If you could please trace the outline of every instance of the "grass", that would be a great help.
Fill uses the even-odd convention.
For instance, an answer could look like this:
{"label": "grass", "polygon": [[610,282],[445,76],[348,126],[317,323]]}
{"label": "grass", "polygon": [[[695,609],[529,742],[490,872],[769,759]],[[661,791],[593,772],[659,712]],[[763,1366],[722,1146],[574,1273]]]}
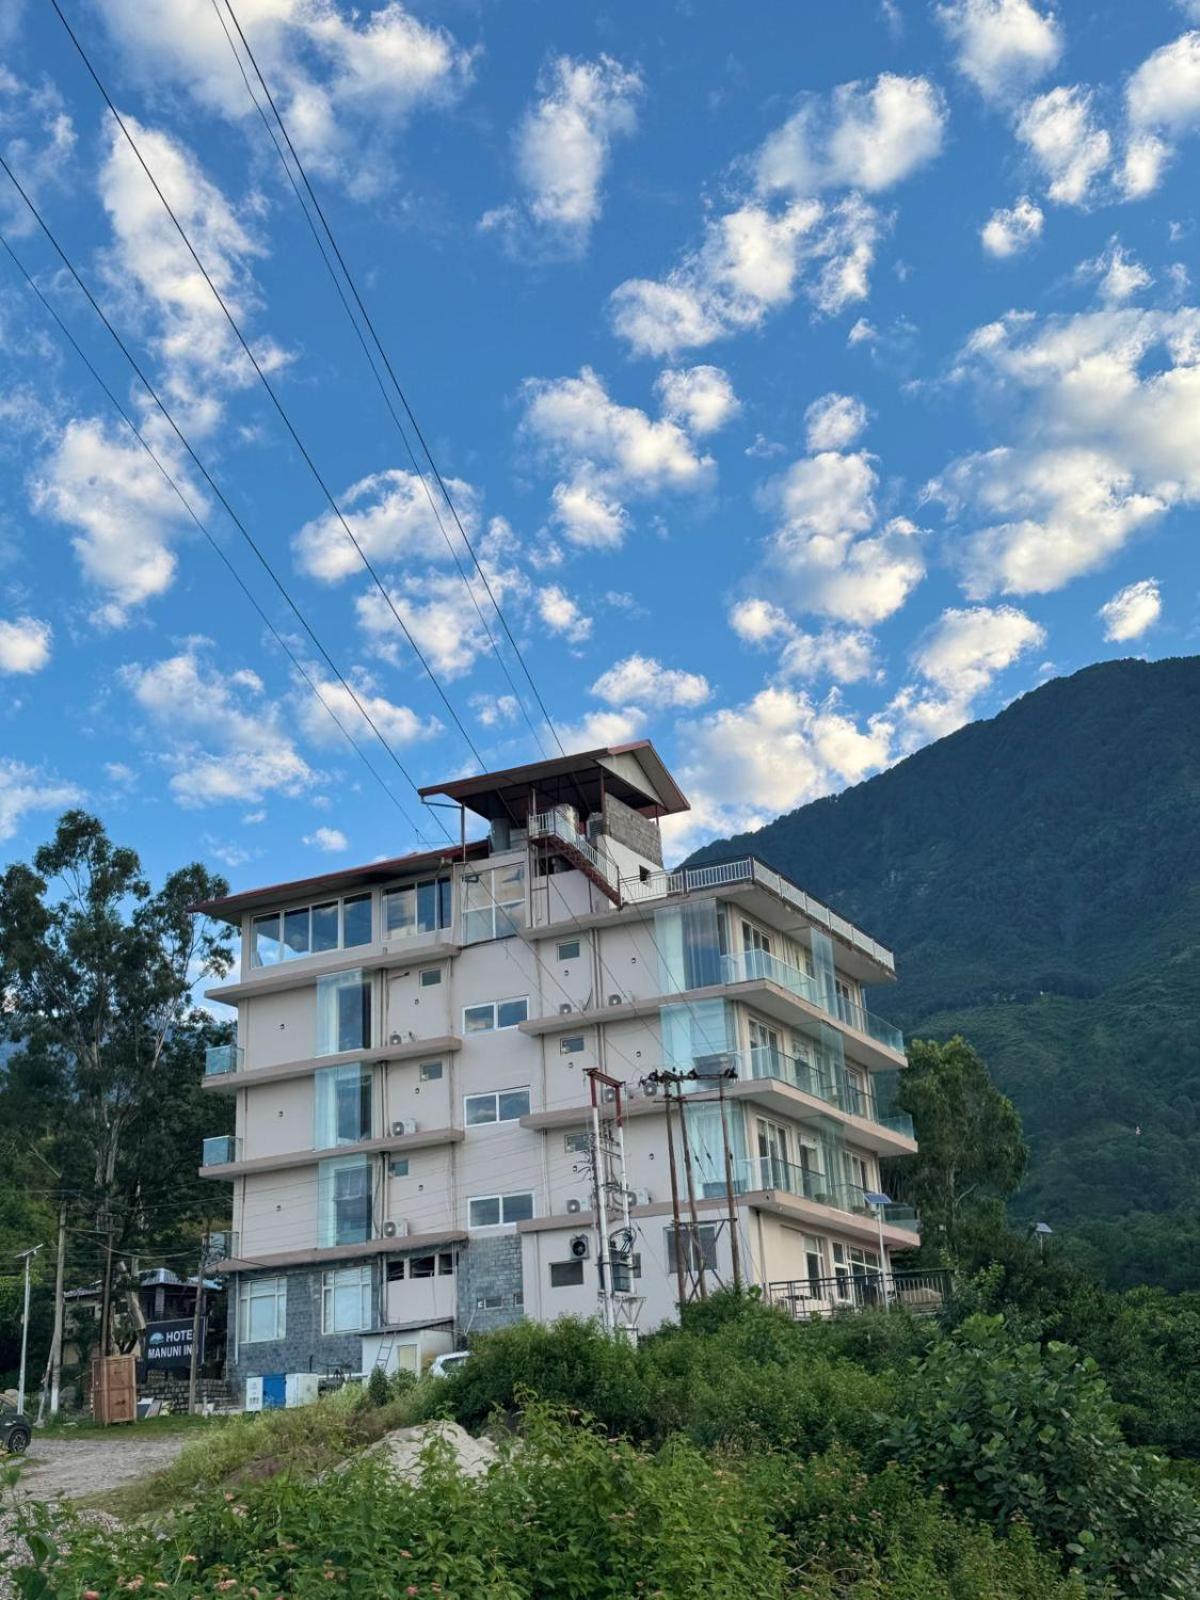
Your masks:
{"label": "grass", "polygon": [[158,1472],[80,1501],[79,1505],[104,1510],[125,1520],[160,1514],[187,1504],[206,1491],[227,1486],[263,1481],[286,1471],[313,1476],[371,1444],[390,1431],[430,1415],[431,1385],[423,1382],[381,1406],[370,1405],[359,1387],[351,1385],[308,1406],[223,1418],[191,1419],[209,1426],[202,1436],[188,1442],[173,1463]]}
{"label": "grass", "polygon": [[167,1414],[131,1423],[100,1424],[89,1419],[47,1421],[35,1430],[37,1435],[58,1439],[85,1439],[123,1435],[134,1432],[140,1437],[169,1436],[180,1432],[207,1427],[230,1419],[228,1417],[193,1415],[185,1413]]}

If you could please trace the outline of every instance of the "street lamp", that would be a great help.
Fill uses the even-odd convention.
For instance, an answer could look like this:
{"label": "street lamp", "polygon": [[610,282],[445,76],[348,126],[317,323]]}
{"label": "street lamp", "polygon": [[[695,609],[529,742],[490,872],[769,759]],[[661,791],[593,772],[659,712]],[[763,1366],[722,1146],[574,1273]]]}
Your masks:
{"label": "street lamp", "polygon": [[30,1308],[30,1275],[31,1261],[43,1246],[39,1245],[17,1253],[17,1259],[24,1261],[24,1292],[21,1347],[17,1406],[18,1413],[24,1413],[26,1379],[26,1366],[28,1331]]}
{"label": "street lamp", "polygon": [[884,1211],[887,1205],[892,1203],[890,1197],[881,1192],[865,1192],[864,1197],[867,1203],[873,1207],[876,1213],[878,1231],[879,1251],[885,1308],[890,1304],[890,1296],[888,1284],[888,1262],[885,1250],[884,1237]]}
{"label": "street lamp", "polygon": [[1053,1229],[1046,1223],[1038,1220],[1033,1227],[1033,1231],[1039,1245],[1039,1258],[1044,1257],[1044,1247],[1046,1239],[1053,1235]]}

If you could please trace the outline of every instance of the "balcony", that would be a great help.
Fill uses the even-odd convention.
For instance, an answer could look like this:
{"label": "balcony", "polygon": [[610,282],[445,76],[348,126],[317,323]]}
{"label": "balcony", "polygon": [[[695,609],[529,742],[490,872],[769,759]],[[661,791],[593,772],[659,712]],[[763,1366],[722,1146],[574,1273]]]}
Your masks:
{"label": "balcony", "polygon": [[950,1274],[945,1270],[887,1273],[859,1268],[852,1268],[835,1276],[771,1282],[764,1286],[764,1297],[768,1303],[779,1306],[797,1320],[810,1320],[838,1312],[891,1308],[905,1310],[914,1315],[935,1315],[941,1312],[950,1294]]}
{"label": "balcony", "polygon": [[902,1112],[881,1113],[876,1095],[870,1090],[864,1091],[847,1082],[838,1083],[833,1076],[805,1059],[793,1057],[780,1050],[762,1046],[752,1046],[746,1051],[731,1053],[728,1058],[740,1078],[779,1080],[834,1107],[871,1122],[911,1141],[915,1136],[911,1116]]}
{"label": "balcony", "polygon": [[240,1140],[233,1135],[212,1136],[203,1140],[202,1149],[202,1166],[207,1167],[227,1165],[240,1159]]}
{"label": "balcony", "polygon": [[528,818],[528,836],[531,841],[550,841],[562,847],[562,853],[612,900],[619,905],[622,898],[620,877],[616,865],[579,829],[573,808],[566,806],[559,806],[550,811],[530,814]]}
{"label": "balcony", "polygon": [[892,952],[755,858],[744,859],[691,869],[653,873],[645,880],[630,878],[620,880],[621,903],[635,903],[740,884],[758,885],[803,914],[810,922],[842,940],[894,974],[895,964]]}
{"label": "balcony", "polygon": [[735,1161],[734,1188],[739,1192],[775,1190],[858,1216],[877,1219],[881,1210],[884,1225],[919,1236],[919,1218],[913,1207],[892,1203],[877,1208],[869,1202],[863,1189],[856,1185],[834,1181],[812,1168],[799,1166],[774,1157],[758,1156]]}
{"label": "balcony", "polygon": [[721,956],[723,982],[768,981],[804,1000],[809,1004],[873,1039],[888,1048],[902,1054],[905,1048],[901,1030],[838,994],[832,1003],[817,979],[762,949],[751,949]]}
{"label": "balcony", "polygon": [[207,1047],[205,1054],[205,1078],[223,1076],[243,1070],[244,1058],[244,1050],[235,1043]]}

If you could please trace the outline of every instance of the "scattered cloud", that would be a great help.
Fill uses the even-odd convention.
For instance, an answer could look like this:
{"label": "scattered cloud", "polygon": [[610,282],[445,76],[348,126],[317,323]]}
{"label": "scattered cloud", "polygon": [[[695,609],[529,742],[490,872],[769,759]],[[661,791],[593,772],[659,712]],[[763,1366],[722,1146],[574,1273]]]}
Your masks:
{"label": "scattered cloud", "polygon": [[978,606],[967,609],[948,609],[918,643],[912,654],[913,665],[925,679],[955,699],[970,702],[990,685],[996,675],[1032,649],[1039,649],[1046,643],[1046,630],[1013,605],[1003,605],[992,608]]}
{"label": "scattered cloud", "polygon": [[80,803],[84,796],[75,785],[52,776],[46,770],[9,757],[0,756],[0,841],[6,841],[16,835],[26,815],[31,812],[51,810]]}
{"label": "scattered cloud", "polygon": [[1200,31],[1191,31],[1152,53],[1131,75],[1126,86],[1125,105],[1130,136],[1122,179],[1127,198],[1140,198],[1155,189],[1174,154],[1174,141],[1200,129]]}
{"label": "scattered cloud", "polygon": [[521,201],[487,212],[479,224],[485,230],[498,232],[510,250],[523,256],[535,248],[573,256],[583,254],[602,209],[604,179],[615,139],[632,135],[637,125],[637,105],[645,88],[640,75],[605,54],[594,60],[576,60],[564,55],[550,60],[538,79],[539,100],[526,111],[515,137],[516,168],[523,193]]}
{"label": "scattered cloud", "polygon": [[1042,210],[1026,196],[1022,196],[1011,208],[996,209],[980,232],[984,252],[997,259],[1008,259],[1024,252],[1042,236],[1044,217]]}
{"label": "scattered cloud", "polygon": [[1110,304],[1119,304],[1131,298],[1154,281],[1148,270],[1123,248],[1118,238],[1113,236],[1104,252],[1095,258],[1081,263],[1076,274],[1082,280],[1095,280],[1100,300]]}
{"label": "scattered cloud", "polygon": [[1064,48],[1061,31],[1051,9],[1034,5],[1028,0],[951,0],[936,7],[936,13],[954,48],[957,67],[989,101],[1008,101],[1026,90],[1056,65]]}
{"label": "scattered cloud", "polygon": [[753,161],[759,193],[811,196],[827,189],[856,189],[873,195],[892,187],[941,153],[947,115],[941,93],[929,79],[882,73],[871,86],[860,82],[838,85],[829,96],[807,95],[798,110],[765,140]]}
{"label": "scattered cloud", "polygon": [[758,597],[738,601],[729,613],[730,627],[745,642],[759,648],[774,644],[780,647],[778,670],[782,678],[814,679],[825,676],[838,683],[851,683],[879,676],[874,638],[864,629],[829,627],[815,633],[803,631],[782,608]]}
{"label": "scattered cloud", "polygon": [[0,619],[0,673],[13,674],[34,674],[47,665],[51,656],[52,630],[48,623],[26,615],[10,620]]}
{"label": "scattered cloud", "polygon": [[369,738],[373,725],[391,745],[406,745],[436,737],[443,729],[437,717],[422,718],[412,710],[372,691],[370,680],[360,676],[350,679],[354,694],[340,681],[322,677],[316,669],[310,669],[310,676],[321,697],[320,701],[307,687],[297,689],[295,700],[297,722],[307,738],[320,745],[339,745],[343,738],[333,718],[356,739]]}
{"label": "scattered cloud", "polygon": [[539,590],[536,599],[538,613],[549,630],[564,637],[572,644],[581,643],[590,636],[594,620],[582,612],[577,602],[558,585],[549,585]]}
{"label": "scattered cloud", "polygon": [[1113,149],[1109,133],[1098,123],[1093,92],[1084,86],[1059,86],[1028,103],[1017,118],[1016,131],[1018,139],[1025,144],[1046,181],[1048,198],[1062,204],[1081,206],[1091,201],[1097,181],[1109,165]]}
{"label": "scattered cloud", "polygon": [[[349,486],[337,499],[345,520],[362,551],[373,562],[410,561],[441,562],[452,560],[447,534],[467,559],[456,531],[445,516],[446,533],[436,513],[426,484],[417,473],[402,469],[390,469],[369,475]],[[336,514],[330,511],[305,524],[292,539],[296,563],[305,574],[331,584],[362,572],[362,560]],[[454,477],[446,483],[469,536],[478,522],[478,496],[472,485]]]}
{"label": "scattered cloud", "polygon": [[647,705],[652,709],[693,708],[707,702],[712,692],[704,675],[664,667],[657,660],[635,653],[614,664],[592,684],[590,693],[614,706]]}
{"label": "scattered cloud", "polygon": [[1159,620],[1163,608],[1158,580],[1151,578],[1138,581],[1124,587],[1100,608],[1098,615],[1104,626],[1104,637],[1110,641],[1124,641],[1138,638]]}
{"label": "scattered cloud", "polygon": [[[7,159],[35,204],[43,205],[48,194],[68,189],[77,140],[75,126],[56,87],[47,81],[40,84],[27,83],[0,64],[0,137]],[[35,232],[37,225],[30,211],[6,179],[0,194],[0,221],[9,235],[19,237]],[[4,7],[0,5],[0,44],[9,37]]]}
{"label": "scattered cloud", "polygon": [[646,713],[638,708],[594,710],[585,714],[578,722],[571,724],[558,724],[559,737],[565,750],[571,753],[627,743],[640,737],[645,729]]}
{"label": "scattered cloud", "polygon": [[472,696],[469,702],[482,726],[490,728],[506,726],[515,722],[520,714],[520,703],[514,695],[492,695],[480,693]]}
{"label": "scattered cloud", "polygon": [[721,368],[710,365],[700,365],[689,368],[664,370],[655,384],[660,397],[664,417],[683,426],[694,436],[702,436],[719,430],[739,413],[741,404],[734,392],[728,376]]}
{"label": "scattered cloud", "polygon": [[319,826],[310,834],[303,836],[301,843],[307,846],[315,848],[327,853],[343,853],[349,848],[349,841],[346,834],[340,829],[328,826]]}
{"label": "scattered cloud", "polygon": [[854,443],[866,428],[868,419],[866,408],[862,401],[854,397],[831,392],[812,402],[806,410],[807,446],[810,453],[844,450]]}

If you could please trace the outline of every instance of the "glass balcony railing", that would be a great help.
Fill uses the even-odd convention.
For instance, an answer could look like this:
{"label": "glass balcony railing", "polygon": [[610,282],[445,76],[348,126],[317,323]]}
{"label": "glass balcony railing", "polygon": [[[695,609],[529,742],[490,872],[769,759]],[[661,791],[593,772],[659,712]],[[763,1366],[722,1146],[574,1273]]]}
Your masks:
{"label": "glass balcony railing", "polygon": [[760,980],[772,982],[891,1049],[903,1054],[903,1036],[901,1030],[838,994],[831,1003],[821,982],[763,949],[752,949],[721,956],[723,981],[730,983]]}
{"label": "glass balcony railing", "polygon": [[807,1060],[791,1056],[780,1050],[765,1046],[753,1046],[742,1052],[731,1052],[728,1059],[736,1067],[739,1077],[774,1079],[787,1083],[811,1096],[908,1138],[914,1138],[913,1119],[906,1113],[895,1111],[883,1114],[874,1095],[844,1081],[840,1087],[834,1077]]}
{"label": "glass balcony railing", "polygon": [[[780,1191],[859,1216],[875,1218],[879,1209],[868,1200],[865,1191],[854,1184],[834,1182],[818,1171],[769,1156],[749,1157],[734,1163],[734,1188],[741,1193],[762,1190]],[[915,1234],[920,1230],[919,1218],[913,1207],[901,1204],[889,1203],[882,1207],[884,1224]]]}
{"label": "glass balcony railing", "polygon": [[243,1070],[244,1060],[244,1050],[235,1043],[207,1047],[205,1054],[205,1076],[209,1077],[225,1075]]}
{"label": "glass balcony railing", "polygon": [[233,1135],[224,1135],[205,1138],[202,1145],[202,1165],[206,1167],[230,1164],[239,1158],[240,1141]]}

